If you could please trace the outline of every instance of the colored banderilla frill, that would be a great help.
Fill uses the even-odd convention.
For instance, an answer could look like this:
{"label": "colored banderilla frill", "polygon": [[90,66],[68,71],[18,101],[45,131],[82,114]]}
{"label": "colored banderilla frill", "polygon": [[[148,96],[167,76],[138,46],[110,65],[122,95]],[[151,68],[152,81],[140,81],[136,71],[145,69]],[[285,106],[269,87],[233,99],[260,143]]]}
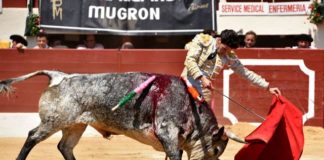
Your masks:
{"label": "colored banderilla frill", "polygon": [[121,99],[118,104],[111,109],[113,111],[120,107],[124,106],[127,102],[131,100],[135,95],[139,94],[153,81],[156,77],[157,76],[152,76],[144,82],[142,83],[136,88]]}
{"label": "colored banderilla frill", "polygon": [[187,88],[187,89],[189,93],[195,100],[199,102],[203,102],[204,100],[203,98],[199,93],[195,87],[191,84],[187,78],[182,77],[182,78],[186,84]]}

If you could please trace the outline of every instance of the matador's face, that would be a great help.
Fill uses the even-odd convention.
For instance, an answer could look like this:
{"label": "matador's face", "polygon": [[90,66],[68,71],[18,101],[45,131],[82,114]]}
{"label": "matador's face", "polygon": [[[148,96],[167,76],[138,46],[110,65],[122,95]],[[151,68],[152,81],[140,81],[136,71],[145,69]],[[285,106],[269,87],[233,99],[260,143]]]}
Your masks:
{"label": "matador's face", "polygon": [[224,55],[228,53],[231,53],[232,49],[233,48],[231,48],[225,44],[221,43],[221,38],[216,38],[217,52],[222,55]]}

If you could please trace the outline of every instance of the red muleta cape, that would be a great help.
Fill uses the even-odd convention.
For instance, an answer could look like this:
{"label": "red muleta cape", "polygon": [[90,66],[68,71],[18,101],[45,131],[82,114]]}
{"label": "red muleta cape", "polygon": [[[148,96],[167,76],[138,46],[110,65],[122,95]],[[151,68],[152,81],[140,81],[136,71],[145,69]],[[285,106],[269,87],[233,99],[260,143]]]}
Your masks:
{"label": "red muleta cape", "polygon": [[302,118],[303,114],[299,109],[286,99],[282,96],[276,97],[274,96],[270,110],[268,115],[265,121],[249,135],[245,139],[248,144],[244,145],[242,149],[235,155],[235,160],[299,160],[302,154],[303,150],[304,142],[303,125]]}

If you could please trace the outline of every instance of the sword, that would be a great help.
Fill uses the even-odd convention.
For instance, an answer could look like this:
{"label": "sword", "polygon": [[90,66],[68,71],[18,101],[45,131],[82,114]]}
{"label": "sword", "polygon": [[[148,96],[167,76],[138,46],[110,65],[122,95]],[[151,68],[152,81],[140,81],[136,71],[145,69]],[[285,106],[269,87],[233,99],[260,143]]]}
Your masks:
{"label": "sword", "polygon": [[211,90],[227,98],[231,101],[239,106],[248,112],[258,117],[264,121],[266,119],[252,110],[242,105],[233,99],[226,95],[225,95],[219,91],[215,89]]}

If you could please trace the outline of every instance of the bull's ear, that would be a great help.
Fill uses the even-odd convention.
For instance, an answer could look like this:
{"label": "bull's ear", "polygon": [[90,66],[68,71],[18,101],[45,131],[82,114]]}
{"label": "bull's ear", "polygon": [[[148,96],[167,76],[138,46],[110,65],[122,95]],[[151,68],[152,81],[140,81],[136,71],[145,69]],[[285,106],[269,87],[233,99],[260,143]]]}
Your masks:
{"label": "bull's ear", "polygon": [[216,134],[215,131],[213,135],[213,140],[217,140],[221,138],[222,136],[223,134],[224,136],[224,127],[221,127]]}

